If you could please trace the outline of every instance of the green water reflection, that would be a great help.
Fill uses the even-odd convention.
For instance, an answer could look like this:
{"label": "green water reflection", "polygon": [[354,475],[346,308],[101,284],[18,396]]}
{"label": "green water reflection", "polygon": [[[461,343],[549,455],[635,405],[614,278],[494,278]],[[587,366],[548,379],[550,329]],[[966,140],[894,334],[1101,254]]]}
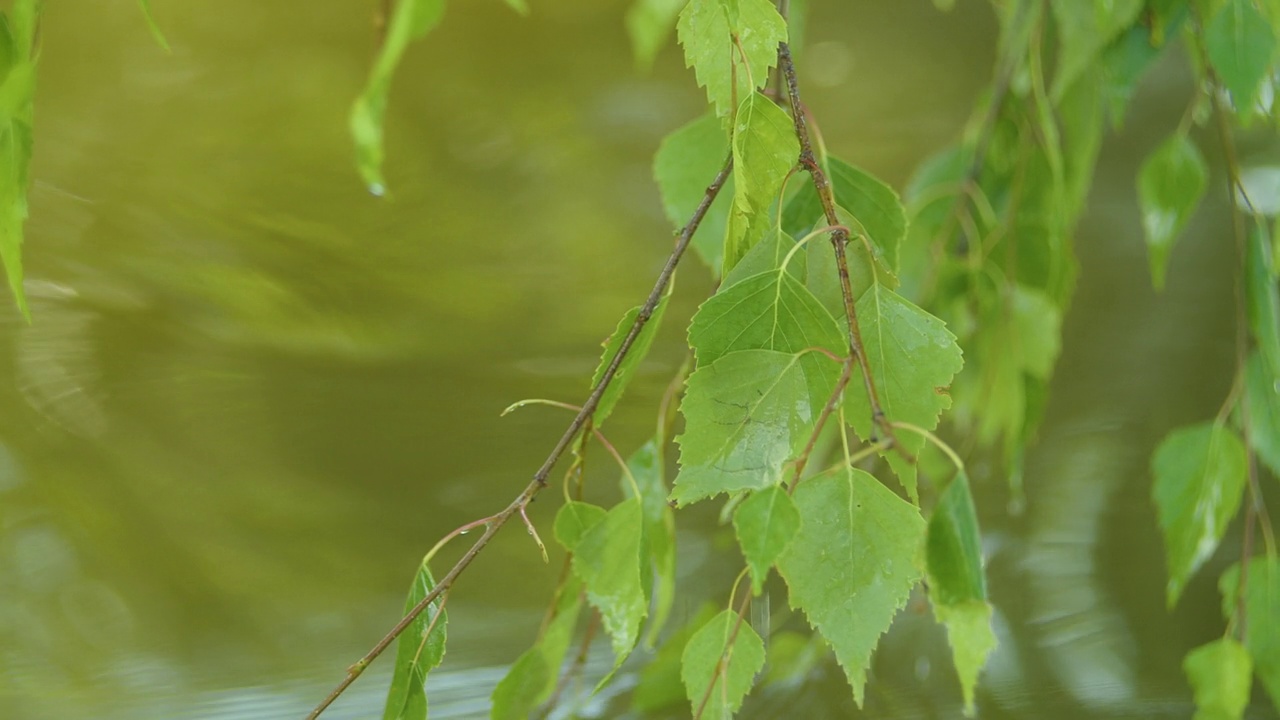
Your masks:
{"label": "green water reflection", "polygon": [[[567,418],[539,407],[499,420],[500,409],[523,396],[580,400],[603,338],[647,290],[671,243],[648,169],[658,139],[700,111],[702,99],[671,50],[647,78],[633,73],[618,6],[582,0],[547,3],[522,20],[496,2],[456,8],[426,44],[413,50],[395,85],[388,121],[390,203],[362,193],[352,166],[345,116],[368,68],[370,4],[206,1],[153,4],[175,53],[164,56],[129,3],[49,3],[45,20],[27,259],[34,323],[26,327],[5,310],[0,366],[0,718],[300,718],[395,619],[417,559],[448,529],[502,507],[536,468]],[[1146,454],[1167,428],[1211,414],[1225,392],[1231,359],[1230,257],[1220,240],[1225,215],[1201,217],[1162,297],[1149,290],[1130,178],[1167,115],[1134,116],[1115,142],[1080,239],[1084,270],[1042,443],[1029,461],[1027,512],[1009,518],[1000,482],[988,477],[981,503],[991,535],[993,588],[1006,645],[988,673],[984,717],[1189,716],[1178,663],[1183,651],[1217,633],[1212,581],[1198,582],[1173,617],[1163,612],[1160,546],[1145,495]],[[809,96],[831,149],[902,185],[914,164],[956,137],[990,69],[994,27],[980,3],[940,17],[928,3],[830,3],[811,22]],[[500,535],[452,596],[450,653],[433,689],[433,717],[485,717],[487,692],[529,640],[556,577],[520,530]],[[958,692],[928,613],[907,611],[877,658],[868,715],[886,718],[955,717]],[[685,270],[664,330],[609,430],[619,447],[634,447],[651,429],[651,409],[682,358],[682,325],[709,288],[705,272]],[[849,717],[853,711],[840,672],[830,663],[803,683],[752,700],[751,717]],[[713,564],[719,534],[698,509],[683,519],[681,579],[692,597],[718,597],[737,568]],[[375,716],[386,676],[373,672],[331,711],[334,718]],[[607,695],[584,706],[595,717],[619,713]],[[1161,109],[1172,90],[1156,87],[1144,102]],[[547,526],[555,503],[535,505],[534,520]],[[601,493],[615,481],[602,467]]]}

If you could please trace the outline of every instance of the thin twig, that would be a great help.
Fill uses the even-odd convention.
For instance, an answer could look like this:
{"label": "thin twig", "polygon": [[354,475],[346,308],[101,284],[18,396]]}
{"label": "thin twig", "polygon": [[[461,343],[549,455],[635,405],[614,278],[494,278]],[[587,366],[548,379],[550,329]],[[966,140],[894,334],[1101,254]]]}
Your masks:
{"label": "thin twig", "polygon": [[364,669],[396,639],[433,600],[450,589],[457,578],[486,546],[511,517],[527,506],[545,486],[551,471],[570,444],[591,418],[603,395],[665,292],[679,262],[706,213],[727,180],[732,168],[732,155],[709,186],[690,220],[679,232],[675,245],[646,300],[605,371],[576,416],[570,423],[528,485],[507,507],[492,517],[484,532],[430,592],[416,605],[360,660],[349,668],[346,676],[308,716],[306,720],[315,720],[363,673]]}

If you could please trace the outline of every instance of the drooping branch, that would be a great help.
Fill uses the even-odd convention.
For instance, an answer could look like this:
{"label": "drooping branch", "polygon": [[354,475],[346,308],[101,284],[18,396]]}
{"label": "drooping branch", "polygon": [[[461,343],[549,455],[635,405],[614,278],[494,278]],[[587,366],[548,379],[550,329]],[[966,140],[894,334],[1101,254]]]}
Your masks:
{"label": "drooping branch", "polygon": [[546,486],[551,470],[592,417],[603,395],[666,291],[671,279],[695,232],[727,180],[732,169],[732,155],[707,188],[703,198],[688,222],[679,232],[673,249],[657,278],[653,287],[614,356],[579,411],[554,446],[525,489],[504,509],[491,517],[484,532],[448,572],[441,579],[364,657],[348,668],[347,675],[308,716],[306,720],[315,720],[359,677],[372,661],[382,654],[435,599],[449,591],[458,577],[511,518],[522,511]]}

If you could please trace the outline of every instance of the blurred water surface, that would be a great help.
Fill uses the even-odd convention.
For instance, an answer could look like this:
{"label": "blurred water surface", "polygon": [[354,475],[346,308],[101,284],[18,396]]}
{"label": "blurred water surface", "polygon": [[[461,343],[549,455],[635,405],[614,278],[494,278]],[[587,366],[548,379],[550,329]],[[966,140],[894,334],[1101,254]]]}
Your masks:
{"label": "blurred water surface", "polygon": [[[0,354],[0,718],[300,718],[394,621],[422,553],[451,528],[500,509],[525,483],[569,418],[536,406],[499,420],[506,404],[531,395],[581,402],[602,341],[624,311],[642,299],[671,245],[648,166],[660,137],[699,113],[704,102],[675,49],[665,50],[651,75],[634,71],[618,4],[578,0],[540,3],[523,19],[496,2],[453,7],[439,30],[411,51],[395,82],[388,115],[389,201],[365,194],[354,171],[345,118],[370,63],[372,3],[153,2],[174,54],[159,51],[132,3],[48,3],[44,26],[26,262],[34,322],[25,326],[5,304]],[[1144,88],[1121,136],[1112,140],[1079,238],[1083,269],[1046,425],[1028,464],[1026,508],[1010,516],[1002,479],[976,467],[1003,645],[984,678],[984,718],[1190,717],[1189,697],[1178,668],[1183,651],[1219,633],[1212,574],[1199,578],[1175,614],[1164,612],[1162,555],[1146,493],[1149,450],[1170,427],[1211,415],[1226,392],[1232,360],[1231,259],[1222,200],[1201,214],[1174,258],[1167,292],[1150,291],[1132,187],[1137,163],[1180,113],[1186,71],[1167,62]],[[830,149],[902,186],[915,164],[957,137],[991,69],[995,25],[981,2],[942,16],[924,2],[816,2],[802,65],[807,94]],[[432,681],[432,717],[486,717],[488,691],[531,638],[557,576],[522,530],[498,537],[452,594],[449,657]],[[914,602],[877,655],[867,715],[882,718],[956,717],[958,696],[943,637]],[[682,358],[683,326],[710,282],[691,262],[651,356],[607,429],[624,453],[651,432],[653,409]],[[737,562],[714,562],[723,535],[707,509],[681,513],[681,620],[706,596],[719,602]],[[752,699],[746,717],[853,717],[848,689],[832,661],[810,678]],[[335,719],[376,716],[389,672],[379,664],[330,713]],[[585,716],[614,717],[626,706],[607,694],[579,706]],[[594,491],[609,498],[615,471],[600,463]],[[549,498],[531,513],[547,529],[556,503]]]}

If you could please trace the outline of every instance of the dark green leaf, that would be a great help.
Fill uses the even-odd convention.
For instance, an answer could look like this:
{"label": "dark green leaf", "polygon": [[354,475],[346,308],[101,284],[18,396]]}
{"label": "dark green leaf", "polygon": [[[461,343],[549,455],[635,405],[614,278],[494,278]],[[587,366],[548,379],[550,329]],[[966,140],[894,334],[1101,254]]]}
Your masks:
{"label": "dark green leaf", "polygon": [[867,668],[880,635],[888,629],[897,610],[905,604],[911,589],[922,575],[925,523],[915,507],[899,498],[866,472],[844,468],[803,481],[793,496],[801,517],[800,530],[776,565],[789,588],[791,606],[803,609],[810,622],[830,643],[853,689],[855,700],[861,705]]}
{"label": "dark green leaf", "polygon": [[[383,720],[426,720],[428,706],[425,687],[428,672],[440,664],[444,656],[447,632],[447,615],[438,597],[407,627],[397,640],[396,660],[383,714]],[[423,561],[415,577],[405,604],[406,613],[424,599],[437,586],[427,564]]]}
{"label": "dark green leaf", "polygon": [[370,192],[382,196],[386,187],[381,168],[384,156],[384,122],[387,97],[392,77],[404,53],[411,42],[423,37],[441,21],[445,7],[444,0],[399,0],[395,5],[378,55],[364,89],[353,105],[349,122],[355,144],[357,168]]}
{"label": "dark green leaf", "polygon": [[[618,367],[609,386],[602,395],[593,417],[596,426],[601,426],[611,413],[642,362],[647,355],[660,327],[667,303],[667,297],[663,297],[631,346],[627,355]],[[593,388],[600,382],[639,314],[642,307],[638,306],[627,311],[606,343],[599,363],[590,383]]]}
{"label": "dark green leaf", "polygon": [[1193,720],[1240,720],[1247,706],[1252,679],[1252,661],[1247,650],[1231,637],[1224,637],[1192,650],[1184,659],[1183,668],[1194,691],[1197,710]]}
{"label": "dark green leaf", "polygon": [[626,28],[632,43],[633,52],[637,65],[643,70],[649,71],[657,54],[665,43],[675,25],[677,17],[688,0],[635,0],[627,12],[625,19]]}
{"label": "dark green leaf", "polygon": [[1259,459],[1270,469],[1273,476],[1280,478],[1280,378],[1271,374],[1265,360],[1256,352],[1248,358],[1246,373],[1246,399],[1250,423],[1249,440]]}
{"label": "dark green leaf", "polygon": [[743,100],[736,113],[732,138],[734,197],[726,229],[724,259],[724,272],[731,270],[755,243],[761,239],[770,227],[768,209],[778,197],[784,179],[797,162],[799,147],[792,122],[785,112],[763,95],[753,92]]}
{"label": "dark green leaf", "polygon": [[555,519],[553,532],[557,540],[566,550],[573,552],[586,532],[603,520],[607,513],[606,509],[585,502],[569,501],[560,508]]}
{"label": "dark green leaf", "polygon": [[746,350],[727,354],[715,362],[698,368],[689,379],[682,407],[686,420],[686,430],[677,440],[681,447],[680,469],[671,498],[681,505],[718,494],[763,488],[779,483],[784,464],[800,451],[812,429],[815,417],[807,402],[796,402],[807,394],[800,356],[765,350]]}
{"label": "dark green leaf", "polygon": [[765,652],[763,641],[748,622],[742,621],[737,614],[729,610],[724,610],[694,634],[686,646],[682,658],[682,676],[694,715],[705,720],[727,720],[732,717],[753,685],[755,676],[764,666]]}
{"label": "dark green leaf", "polygon": [[641,624],[647,613],[648,603],[643,591],[641,576],[642,512],[640,499],[633,498],[622,502],[609,511],[603,519],[588,529],[575,546],[572,562],[574,572],[585,586],[588,602],[599,611],[604,627],[611,639],[617,668],[637,643]]}
{"label": "dark green leaf", "polygon": [[1209,22],[1204,35],[1205,46],[1209,59],[1232,98],[1234,105],[1241,114],[1250,116],[1261,83],[1269,69],[1275,48],[1275,38],[1271,24],[1257,10],[1251,0],[1226,0]]}
{"label": "dark green leaf", "polygon": [[782,487],[774,486],[753,493],[735,512],[733,521],[738,541],[750,569],[754,594],[759,596],[770,569],[798,531],[800,522],[799,514],[792,499]]}
{"label": "dark green leaf", "polygon": [[[827,162],[830,182],[836,204],[847,211],[852,218],[851,229],[864,231],[890,271],[896,274],[898,267],[899,247],[906,234],[907,222],[906,213],[895,191],[874,176],[838,158],[830,157]],[[811,183],[807,183],[787,203],[782,219],[783,229],[794,236],[803,236],[814,227],[828,225],[822,206]],[[849,247],[856,249],[856,237]]]}
{"label": "dark green leaf", "polygon": [[[706,115],[669,134],[660,145],[654,161],[654,176],[659,188],[665,213],[675,228],[680,229],[690,220],[695,210],[703,200],[708,186],[723,167],[729,155],[729,141],[722,124],[712,115]],[[717,276],[721,270],[726,222],[734,190],[731,177],[714,200],[692,238],[692,248]]]}
{"label": "dark green leaf", "polygon": [[[1252,658],[1255,671],[1269,695],[1273,706],[1280,708],[1280,624],[1275,620],[1280,617],[1280,560],[1271,556],[1249,559],[1244,609],[1247,628],[1244,643]],[[1223,573],[1219,582],[1219,589],[1223,596],[1223,612],[1229,618],[1237,614],[1240,585],[1240,564],[1236,564]]]}
{"label": "dark green leaf", "polygon": [[1247,281],[1248,315],[1251,330],[1262,356],[1266,361],[1273,377],[1280,378],[1280,295],[1272,269],[1274,260],[1271,256],[1270,240],[1265,224],[1257,222],[1249,234],[1246,265]]}
{"label": "dark green leaf", "polygon": [[687,66],[694,68],[698,85],[704,87],[717,116],[728,117],[748,95],[767,82],[769,71],[775,64],[779,43],[787,40],[787,26],[771,0],[691,0],[679,16],[677,31],[680,42],[684,48]]}
{"label": "dark green leaf", "polygon": [[560,669],[565,658],[581,606],[581,584],[575,577],[568,577],[559,591],[552,616],[545,631],[535,644],[521,655],[493,691],[490,717],[494,720],[524,720],[532,716],[535,709],[550,698],[558,682]]}
{"label": "dark green leaf", "polygon": [[1207,166],[1198,149],[1184,133],[1174,133],[1144,161],[1139,176],[1138,186],[1143,225],[1147,245],[1153,284],[1158,290],[1163,288],[1169,255],[1174,243],[1199,203],[1204,193],[1207,181]]}
{"label": "dark green leaf", "polygon": [[1190,577],[1216,549],[1228,524],[1239,508],[1246,477],[1246,452],[1239,438],[1228,428],[1212,423],[1203,423],[1174,430],[1159,445],[1152,459],[1154,482],[1152,491],[1165,543],[1168,572],[1167,603],[1173,608]]}
{"label": "dark green leaf", "polygon": [[150,7],[150,0],[139,0],[139,5],[150,31],[158,45],[167,52],[172,51],[159,26],[154,19]]}

